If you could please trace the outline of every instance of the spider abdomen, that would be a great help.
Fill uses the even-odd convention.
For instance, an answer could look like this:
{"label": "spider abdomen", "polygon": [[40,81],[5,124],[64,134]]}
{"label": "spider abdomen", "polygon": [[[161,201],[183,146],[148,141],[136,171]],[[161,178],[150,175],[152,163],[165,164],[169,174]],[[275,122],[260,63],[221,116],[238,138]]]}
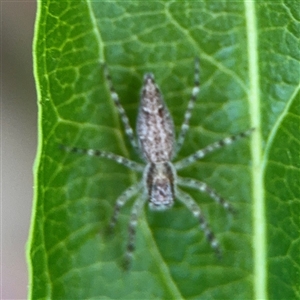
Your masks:
{"label": "spider abdomen", "polygon": [[169,111],[155,82],[153,74],[147,73],[144,77],[144,85],[142,91],[140,107],[137,122],[137,135],[140,147],[144,157],[149,162],[156,163],[170,161],[173,155],[174,149],[175,137],[173,121],[170,115]]}

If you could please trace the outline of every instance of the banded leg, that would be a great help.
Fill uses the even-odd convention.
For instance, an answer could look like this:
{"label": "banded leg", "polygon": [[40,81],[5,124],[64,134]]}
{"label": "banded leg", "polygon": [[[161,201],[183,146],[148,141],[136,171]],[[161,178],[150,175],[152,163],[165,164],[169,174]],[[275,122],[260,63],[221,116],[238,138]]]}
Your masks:
{"label": "banded leg", "polygon": [[191,97],[189,101],[188,106],[185,113],[184,118],[177,141],[176,146],[176,153],[178,153],[181,148],[185,138],[187,132],[189,128],[189,124],[193,109],[200,89],[199,86],[199,59],[197,56],[195,59],[195,67],[194,84],[194,88],[193,88]]}
{"label": "banded leg", "polygon": [[202,213],[200,208],[193,198],[188,194],[177,188],[177,197],[182,203],[186,205],[186,206],[200,222],[200,227],[203,231],[207,239],[211,246],[214,250],[218,258],[221,258],[221,252],[218,241],[216,239],[213,233],[209,227]]}
{"label": "banded leg", "polygon": [[61,145],[61,148],[66,151],[69,152],[81,154],[98,157],[102,157],[116,162],[119,164],[126,166],[128,168],[133,170],[137,172],[143,172],[144,168],[144,166],[140,164],[121,156],[117,155],[113,153],[94,149],[90,149],[80,148],[69,146]]}
{"label": "banded leg", "polygon": [[253,131],[255,129],[253,128],[250,129],[244,132],[225,138],[197,151],[193,154],[175,163],[174,164],[176,170],[178,170],[186,167],[192,164],[198,160],[206,156],[207,154],[225,146],[227,146],[242,138],[248,137]]}
{"label": "banded leg", "polygon": [[142,182],[140,182],[131,186],[127,189],[120,195],[116,201],[111,219],[109,226],[109,231],[112,232],[115,226],[118,219],[119,213],[122,207],[135,195],[139,192],[142,186]]}
{"label": "banded leg", "polygon": [[223,206],[223,208],[230,212],[230,213],[234,213],[235,209],[221,196],[213,189],[209,187],[206,183],[192,179],[178,177],[177,180],[178,185],[185,186],[201,191],[206,193],[214,200],[219,204]]}
{"label": "banded leg", "polygon": [[120,116],[125,129],[125,131],[128,137],[131,144],[138,154],[139,152],[140,154],[139,148],[136,141],[132,127],[130,125],[129,120],[123,107],[119,99],[119,97],[114,88],[112,80],[108,69],[105,63],[103,65],[105,78],[108,84],[110,92],[111,97],[114,102],[114,103],[117,108],[118,112]]}
{"label": "banded leg", "polygon": [[132,259],[133,253],[135,249],[135,243],[136,229],[138,221],[138,218],[145,203],[147,199],[146,195],[141,196],[143,197],[137,199],[135,202],[131,211],[130,220],[128,228],[128,240],[127,247],[124,260],[124,269],[127,270],[130,268]]}

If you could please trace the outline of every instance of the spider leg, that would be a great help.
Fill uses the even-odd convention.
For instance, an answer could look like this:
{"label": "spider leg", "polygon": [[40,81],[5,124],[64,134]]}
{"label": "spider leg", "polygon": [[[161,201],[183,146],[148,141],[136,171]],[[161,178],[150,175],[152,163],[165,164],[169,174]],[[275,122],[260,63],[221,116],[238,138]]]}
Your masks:
{"label": "spider leg", "polygon": [[135,249],[135,243],[136,229],[138,221],[138,218],[147,200],[146,194],[144,194],[144,195],[136,200],[131,211],[130,220],[128,228],[128,238],[127,249],[125,254],[124,263],[124,269],[127,270],[130,268],[132,259],[133,253]]}
{"label": "spider leg", "polygon": [[140,182],[135,184],[131,186],[127,189],[120,195],[116,201],[111,219],[109,226],[109,231],[111,232],[114,228],[118,219],[119,213],[121,209],[132,197],[138,193],[142,186],[142,182],[140,180]]}
{"label": "spider leg", "polygon": [[177,140],[176,147],[176,152],[177,154],[180,150],[182,146],[187,132],[189,128],[189,124],[193,109],[200,89],[199,88],[199,59],[197,56],[195,59],[195,68],[194,83],[194,87],[192,91],[192,94],[190,99],[184,116],[184,120],[181,126],[180,132]]}
{"label": "spider leg", "polygon": [[177,177],[177,181],[178,185],[185,186],[207,193],[209,196],[219,204],[223,206],[223,208],[232,213],[234,213],[235,209],[221,196],[213,189],[206,184],[206,183],[196,180],[188,178],[185,178]]}
{"label": "spider leg", "polygon": [[113,153],[100,150],[93,149],[89,149],[73,147],[69,146],[61,145],[61,148],[67,152],[69,152],[88,155],[91,156],[107,158],[108,159],[117,162],[117,163],[125,166],[128,168],[133,170],[137,172],[143,172],[144,168],[144,166],[140,164],[121,156],[117,155]]}
{"label": "spider leg", "polygon": [[253,131],[255,129],[253,128],[250,129],[244,132],[231,136],[228,137],[216,142],[211,144],[204,148],[197,151],[191,155],[175,163],[174,164],[174,165],[177,171],[178,170],[184,168],[192,164],[198,160],[206,156],[207,154],[225,146],[227,146],[242,138],[248,137]]}
{"label": "spider leg", "polygon": [[208,224],[205,219],[200,208],[193,198],[188,194],[177,188],[176,192],[178,200],[179,200],[191,211],[194,216],[195,217],[199,220],[200,226],[212,248],[213,248],[218,258],[221,258],[221,252],[218,241],[216,239],[213,232],[211,230],[208,225]]}
{"label": "spider leg", "polygon": [[103,65],[105,78],[108,84],[110,92],[111,97],[118,111],[125,129],[125,131],[133,148],[135,149],[138,154],[140,154],[140,151],[136,140],[134,134],[132,127],[130,125],[129,120],[125,111],[119,99],[119,97],[115,90],[109,71],[105,63]]}

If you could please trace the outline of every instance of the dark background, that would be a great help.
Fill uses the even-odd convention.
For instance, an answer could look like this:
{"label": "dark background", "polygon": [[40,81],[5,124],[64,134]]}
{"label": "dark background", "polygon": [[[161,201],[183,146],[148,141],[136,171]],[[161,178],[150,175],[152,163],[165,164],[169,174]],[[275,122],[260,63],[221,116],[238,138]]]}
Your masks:
{"label": "dark background", "polygon": [[36,95],[33,76],[32,51],[32,45],[36,8],[36,1],[1,1],[1,123],[1,208],[1,299],[27,299],[28,280],[26,258],[26,244],[28,237],[29,226],[31,214],[33,189],[33,164],[36,154],[37,132],[37,114]]}

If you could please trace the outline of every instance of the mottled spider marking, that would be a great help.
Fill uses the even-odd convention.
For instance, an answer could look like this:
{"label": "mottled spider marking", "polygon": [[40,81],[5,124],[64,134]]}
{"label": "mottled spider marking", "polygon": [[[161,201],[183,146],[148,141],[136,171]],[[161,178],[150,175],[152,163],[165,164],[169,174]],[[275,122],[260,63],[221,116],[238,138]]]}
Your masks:
{"label": "mottled spider marking", "polygon": [[157,163],[170,161],[173,155],[175,139],[174,125],[169,111],[163,99],[160,91],[154,80],[154,75],[148,72],[144,77],[144,84],[142,89],[139,110],[137,120],[137,136],[139,145],[144,158],[148,163]]}
{"label": "mottled spider marking", "polygon": [[[141,155],[144,159],[144,165],[106,151],[91,149],[84,149],[76,147],[62,146],[66,151],[106,158],[125,166],[135,171],[143,174],[142,180],[126,189],[117,199],[114,208],[109,227],[113,229],[117,221],[120,210],[132,197],[137,196],[131,211],[128,229],[128,240],[124,263],[125,269],[129,268],[135,247],[135,241],[136,229],[139,215],[145,203],[149,202],[149,207],[154,210],[162,210],[169,209],[177,199],[184,204],[199,221],[200,227],[217,256],[221,258],[221,251],[218,242],[210,228],[199,206],[191,196],[178,187],[183,186],[204,192],[229,212],[234,212],[233,207],[220,195],[212,188],[203,182],[192,179],[178,177],[176,171],[184,168],[201,159],[211,152],[229,145],[242,138],[249,136],[254,129],[250,129],[244,132],[222,139],[203,148],[173,164],[172,160],[181,147],[189,127],[189,123],[199,90],[199,60],[195,59],[194,87],[184,117],[178,137],[176,142],[173,121],[152,73],[145,73],[141,96],[137,121],[136,138],[130,125],[129,120],[116,92],[107,68],[104,63],[105,78],[113,101],[119,113],[127,135],[132,145]],[[141,196],[137,195],[142,191]]]}

